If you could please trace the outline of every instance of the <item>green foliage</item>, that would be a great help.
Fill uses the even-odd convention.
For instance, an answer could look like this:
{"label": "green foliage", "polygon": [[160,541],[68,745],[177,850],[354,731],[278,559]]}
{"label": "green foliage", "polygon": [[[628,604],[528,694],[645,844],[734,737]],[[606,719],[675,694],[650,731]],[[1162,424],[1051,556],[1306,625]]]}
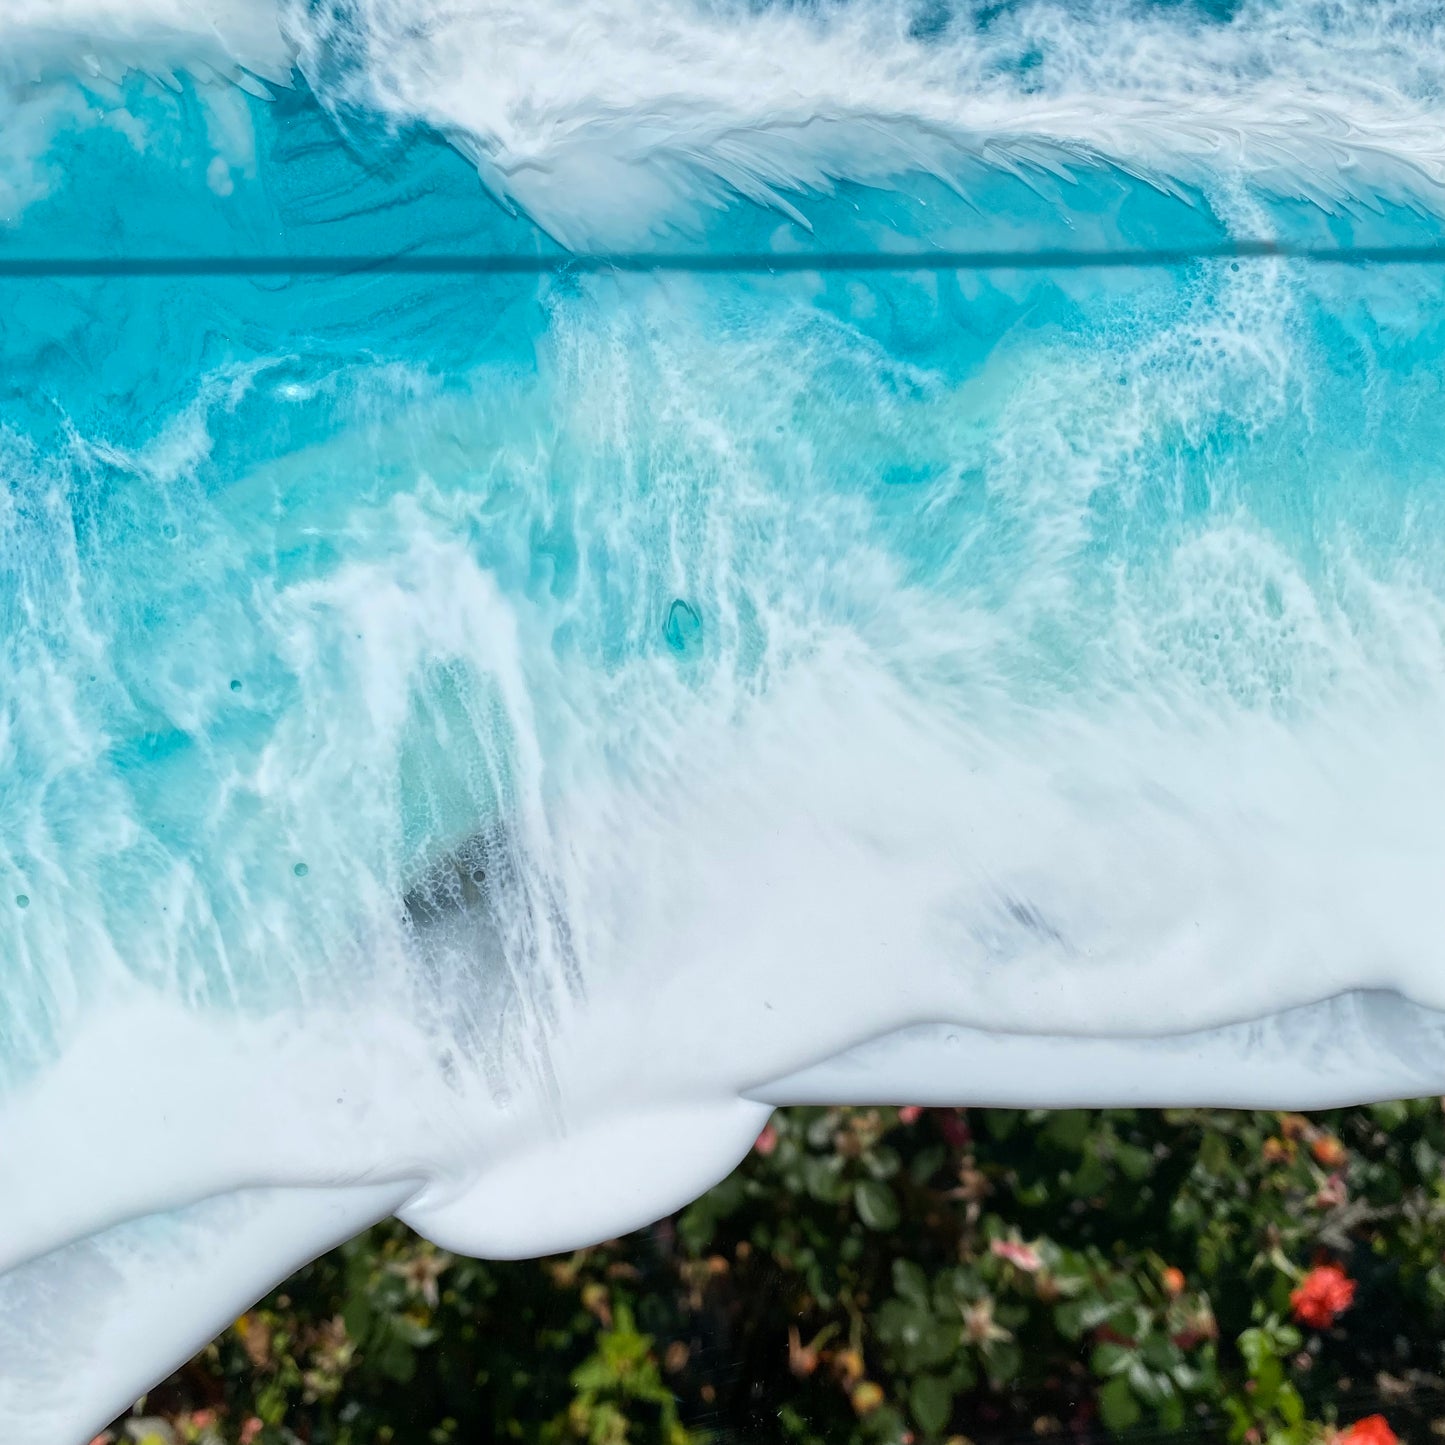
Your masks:
{"label": "green foliage", "polygon": [[1036,1112],[809,1108],[779,1113],[737,1173],[682,1213],[630,1238],[547,1261],[502,1265],[452,1258],[388,1223],[302,1270],[139,1406],[117,1440],[143,1427],[165,1445],[433,1445],[494,1440],[536,1445],[694,1445],[721,1440],[844,1445],[1146,1436],[1185,1431],[1240,1445],[1315,1445],[1360,1416],[1383,1409],[1402,1438],[1445,1432],[1441,1375],[1445,1318],[1445,1114],[1435,1099],[1309,1116],[1198,1110]]}

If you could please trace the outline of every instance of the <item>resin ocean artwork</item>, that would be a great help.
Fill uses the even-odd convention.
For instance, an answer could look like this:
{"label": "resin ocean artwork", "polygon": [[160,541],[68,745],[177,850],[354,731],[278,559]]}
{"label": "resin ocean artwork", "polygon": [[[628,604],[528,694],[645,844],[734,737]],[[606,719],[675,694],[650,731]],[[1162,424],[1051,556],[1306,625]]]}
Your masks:
{"label": "resin ocean artwork", "polygon": [[8,1445],[77,1445],[299,1263],[391,1212],[446,1249],[502,1258],[570,1248],[652,1221],[726,1174],[783,1102],[1312,1106],[1445,1091],[1445,22],[1435,3],[1101,4],[694,0],[2,0],[0,42],[0,1438]]}

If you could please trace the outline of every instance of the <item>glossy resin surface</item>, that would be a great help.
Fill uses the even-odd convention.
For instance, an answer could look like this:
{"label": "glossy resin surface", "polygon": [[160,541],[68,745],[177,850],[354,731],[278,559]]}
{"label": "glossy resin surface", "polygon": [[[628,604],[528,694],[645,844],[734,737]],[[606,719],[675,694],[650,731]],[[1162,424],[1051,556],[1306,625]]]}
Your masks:
{"label": "glossy resin surface", "polygon": [[0,1431],[6,1445],[76,1445],[297,1263],[391,1211],[446,1248],[501,1257],[567,1248],[656,1219],[728,1171],[780,1102],[1327,1104],[1445,1090],[1445,121],[1445,31],[1433,4],[1120,5],[413,0],[10,0],[0,11]]}

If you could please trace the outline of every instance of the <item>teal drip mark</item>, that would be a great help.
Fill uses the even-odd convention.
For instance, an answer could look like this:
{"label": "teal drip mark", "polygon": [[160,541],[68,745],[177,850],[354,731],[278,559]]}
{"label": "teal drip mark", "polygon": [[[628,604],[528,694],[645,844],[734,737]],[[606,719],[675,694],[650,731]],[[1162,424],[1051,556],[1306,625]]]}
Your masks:
{"label": "teal drip mark", "polygon": [[674,652],[684,653],[701,640],[702,625],[700,614],[687,602],[679,597],[671,603],[664,629],[664,635],[668,645]]}

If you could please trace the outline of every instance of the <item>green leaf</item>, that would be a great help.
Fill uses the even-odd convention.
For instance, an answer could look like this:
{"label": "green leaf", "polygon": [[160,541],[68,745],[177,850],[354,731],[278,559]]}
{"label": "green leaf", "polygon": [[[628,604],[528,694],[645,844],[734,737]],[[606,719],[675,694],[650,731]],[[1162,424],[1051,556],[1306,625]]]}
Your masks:
{"label": "green leaf", "polygon": [[944,1146],[936,1145],[920,1151],[909,1163],[909,1172],[915,1183],[922,1185],[927,1183],[947,1161],[947,1151]]}
{"label": "green leaf", "polygon": [[929,1290],[927,1277],[921,1267],[915,1262],[899,1258],[894,1260],[892,1267],[892,1277],[895,1291],[902,1299],[927,1310],[929,1302]]}
{"label": "green leaf", "polygon": [[1430,1181],[1439,1175],[1440,1157],[1426,1140],[1417,1141],[1411,1153],[1412,1160],[1421,1179]]}
{"label": "green leaf", "polygon": [[927,1435],[934,1436],[942,1434],[952,1416],[953,1402],[953,1393],[948,1381],[933,1375],[924,1375],[914,1380],[909,1393],[909,1406],[914,1417],[922,1431]]}
{"label": "green leaf", "polygon": [[901,1215],[895,1196],[888,1185],[876,1180],[863,1180],[855,1185],[854,1200],[858,1215],[865,1226],[875,1231],[884,1232],[894,1229],[900,1221]]}
{"label": "green leaf", "polygon": [[1097,1377],[1102,1378],[1118,1374],[1126,1369],[1135,1357],[1132,1350],[1113,1342],[1107,1342],[1095,1347],[1090,1360],[1090,1368]]}
{"label": "green leaf", "polygon": [[400,1329],[398,1321],[388,1316],[378,1316],[367,1349],[367,1361],[377,1371],[397,1383],[404,1384],[410,1382],[415,1372],[415,1353]]}
{"label": "green leaf", "polygon": [[1098,1400],[1101,1416],[1106,1427],[1115,1432],[1125,1431],[1138,1423],[1142,1416],[1142,1410],[1132,1393],[1126,1379],[1117,1377],[1108,1382],[1099,1392]]}
{"label": "green leaf", "polygon": [[1015,1110],[989,1109],[983,1111],[983,1116],[990,1134],[998,1141],[1006,1141],[1014,1131],[1022,1116]]}
{"label": "green leaf", "polygon": [[822,1202],[832,1202],[838,1199],[843,1188],[839,1178],[842,1162],[837,1156],[809,1157],[804,1164],[805,1187],[809,1195]]}
{"label": "green leaf", "polygon": [[1174,1395],[1173,1381],[1166,1375],[1149,1370],[1141,1361],[1135,1361],[1125,1374],[1131,1390],[1137,1399],[1157,1408]]}
{"label": "green leaf", "polygon": [[897,1366],[907,1375],[950,1363],[956,1357],[959,1338],[958,1324],[947,1324],[936,1317],[924,1306],[915,1305],[896,1297],[888,1299],[874,1316],[874,1326],[880,1341],[887,1346]]}
{"label": "green leaf", "polygon": [[982,1286],[975,1270],[961,1266],[955,1266],[939,1272],[934,1278],[933,1289],[934,1308],[941,1313],[948,1313],[951,1308],[974,1301],[981,1292]]}
{"label": "green leaf", "polygon": [[1274,1406],[1280,1390],[1284,1383],[1284,1371],[1279,1361],[1271,1357],[1262,1363],[1260,1369],[1253,1374],[1256,1387],[1254,1398],[1258,1406],[1263,1409],[1268,1409]]}
{"label": "green leaf", "polygon": [[1084,1160],[1068,1182],[1072,1193],[1079,1197],[1088,1198],[1103,1192],[1110,1181],[1108,1171],[1095,1152],[1091,1150],[1085,1152]]}
{"label": "green leaf", "polygon": [[1203,1372],[1188,1364],[1182,1362],[1169,1371],[1178,1390],[1185,1393],[1193,1393],[1200,1388],[1204,1380]]}
{"label": "green leaf", "polygon": [[1174,1230],[1181,1233],[1195,1233],[1206,1218],[1204,1208],[1198,1199],[1190,1195],[1180,1195],[1171,1204],[1171,1225]]}
{"label": "green leaf", "polygon": [[353,1340],[363,1341],[367,1338],[372,1324],[373,1314],[369,1300],[364,1290],[357,1290],[349,1295],[342,1308],[342,1317],[348,1336]]}
{"label": "green leaf", "polygon": [[1114,1155],[1115,1162],[1128,1179],[1137,1182],[1145,1178],[1152,1170],[1154,1161],[1151,1153],[1147,1150],[1135,1145],[1120,1143],[1115,1146]]}
{"label": "green leaf", "polygon": [[988,1374],[991,1382],[995,1389],[1003,1388],[1016,1380],[1022,1368],[1022,1351],[1016,1342],[1009,1340],[996,1342],[985,1347],[985,1355]]}
{"label": "green leaf", "polygon": [[1273,1357],[1268,1336],[1261,1328],[1250,1328],[1242,1332],[1238,1339],[1238,1348],[1252,1376],[1258,1374],[1265,1361]]}
{"label": "green leaf", "polygon": [[862,1164],[875,1179],[888,1179],[897,1174],[901,1166],[900,1156],[896,1150],[887,1145],[879,1144],[872,1149],[863,1157]]}
{"label": "green leaf", "polygon": [[1177,1394],[1171,1394],[1158,1408],[1159,1421],[1164,1430],[1172,1434],[1181,1434],[1185,1431],[1186,1417],[1183,1401]]}
{"label": "green leaf", "polygon": [[1090,1115],[1084,1110],[1067,1109],[1054,1112],[1049,1118],[1042,1131],[1042,1138],[1069,1152],[1078,1152],[1082,1147],[1090,1127]]}
{"label": "green leaf", "polygon": [[1180,1360],[1180,1353],[1178,1349],[1167,1336],[1156,1332],[1145,1337],[1141,1344],[1141,1355],[1145,1363],[1155,1370],[1170,1370]]}
{"label": "green leaf", "polygon": [[953,1356],[953,1364],[948,1376],[950,1385],[955,1395],[967,1392],[976,1386],[978,1375],[973,1356],[968,1353],[957,1352],[956,1347],[957,1332],[955,1330],[949,1344],[949,1354]]}
{"label": "green leaf", "polygon": [[1205,1133],[1201,1140],[1198,1157],[1201,1168],[1217,1178],[1226,1178],[1231,1171],[1230,1147],[1228,1140],[1219,1133],[1212,1131]]}
{"label": "green leaf", "polygon": [[1298,1425],[1303,1421],[1305,1412],[1302,1399],[1293,1385],[1286,1383],[1280,1387],[1275,1403],[1277,1409],[1288,1425]]}
{"label": "green leaf", "polygon": [[1387,1133],[1403,1126],[1408,1118],[1408,1106],[1405,1102],[1394,1101],[1370,1106],[1369,1111],[1380,1126]]}
{"label": "green leaf", "polygon": [[1089,1306],[1089,1302],[1078,1300],[1067,1300],[1056,1307],[1054,1314],[1055,1326],[1062,1337],[1073,1342],[1081,1338],[1086,1327],[1084,1323],[1084,1312]]}

